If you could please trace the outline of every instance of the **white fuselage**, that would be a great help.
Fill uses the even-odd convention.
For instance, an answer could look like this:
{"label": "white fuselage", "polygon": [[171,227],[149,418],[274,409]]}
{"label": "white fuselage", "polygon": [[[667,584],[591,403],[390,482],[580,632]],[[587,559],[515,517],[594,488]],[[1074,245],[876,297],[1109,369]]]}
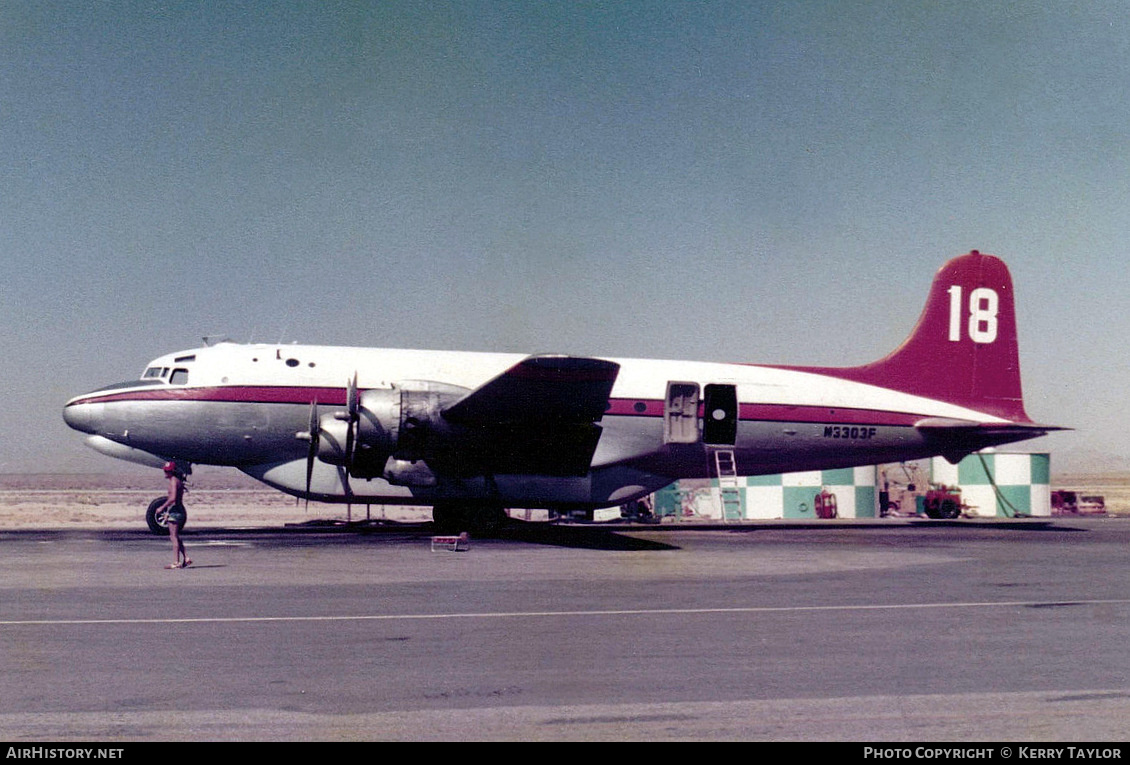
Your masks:
{"label": "white fuselage", "polygon": [[[597,507],[623,503],[683,478],[713,476],[715,451],[732,451],[739,476],[822,469],[918,458],[940,451],[914,424],[934,418],[981,423],[1005,423],[1001,418],[949,403],[822,374],[764,366],[700,362],[610,359],[620,366],[600,428],[599,441],[585,475],[494,474],[441,478],[429,485],[393,484],[381,476],[350,478],[341,466],[315,461],[307,493],[307,444],[295,435],[307,430],[312,407],[325,413],[345,408],[348,385],[355,375],[359,391],[401,388],[416,381],[430,381],[473,391],[522,361],[524,355],[289,345],[222,344],[163,356],[150,363],[145,377],[74,398],[65,407],[67,423],[91,435],[92,445],[116,456],[140,455],[232,466],[288,493],[328,501],[434,504],[440,501],[496,501],[511,507]],[[673,416],[669,384],[675,382],[698,390],[732,386],[737,403],[731,436],[711,437],[712,419],[727,416],[695,405],[694,440],[673,441],[669,434]]]}

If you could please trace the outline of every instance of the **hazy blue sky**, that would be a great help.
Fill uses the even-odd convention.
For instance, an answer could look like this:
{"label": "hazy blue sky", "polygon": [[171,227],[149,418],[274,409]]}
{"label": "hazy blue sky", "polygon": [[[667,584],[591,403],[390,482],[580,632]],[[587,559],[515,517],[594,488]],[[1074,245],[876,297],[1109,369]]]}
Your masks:
{"label": "hazy blue sky", "polygon": [[0,471],[115,469],[61,422],[61,404],[74,394],[138,375],[152,356],[198,345],[203,334],[250,340],[840,365],[868,362],[894,348],[915,322],[934,271],[948,258],[974,248],[1006,258],[1016,282],[1027,407],[1034,418],[1079,429],[1042,442],[1054,454],[1090,449],[1127,456],[1130,407],[1126,405],[1130,213],[1130,10],[1124,2],[500,2],[71,2],[0,0],[0,319],[2,327]]}

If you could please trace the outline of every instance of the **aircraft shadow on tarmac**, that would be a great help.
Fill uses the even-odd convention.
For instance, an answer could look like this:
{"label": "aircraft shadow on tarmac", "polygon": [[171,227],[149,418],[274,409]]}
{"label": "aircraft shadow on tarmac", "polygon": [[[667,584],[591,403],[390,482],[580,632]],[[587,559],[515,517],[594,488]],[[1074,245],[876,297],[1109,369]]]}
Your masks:
{"label": "aircraft shadow on tarmac", "polygon": [[[621,532],[639,530],[643,527],[578,525],[561,525],[552,523],[512,521],[507,523],[495,534],[488,539],[494,542],[517,542],[562,547],[616,551],[665,550],[680,549],[677,545],[626,536]],[[287,527],[287,531],[335,531],[355,534],[361,537],[409,536],[417,538],[423,535],[430,536],[437,533],[431,523],[361,522],[347,524],[339,522],[315,522]]]}
{"label": "aircraft shadow on tarmac", "polygon": [[[655,529],[659,526],[612,526],[580,525],[515,521],[505,523],[497,533],[490,537],[490,541],[508,541],[562,547],[616,551],[665,550],[681,549],[676,545],[627,536],[623,532]],[[285,531],[294,533],[309,532],[327,532],[352,533],[361,537],[378,537],[410,535],[414,538],[424,535],[430,536],[437,533],[431,523],[400,523],[393,521],[366,522],[312,521],[307,523],[287,526]],[[255,529],[258,533],[283,530]]]}
{"label": "aircraft shadow on tarmac", "polygon": [[[826,525],[811,522],[760,524],[719,524],[708,528],[735,532],[754,533],[774,530],[779,531],[816,530],[858,531],[863,532],[879,530],[918,533],[932,529],[943,530],[955,529],[997,531],[1027,531],[1080,532],[1086,530],[1058,524],[1053,520],[1018,519],[951,520],[909,519],[893,523],[887,520],[869,520],[854,521],[849,524],[830,523]],[[681,527],[661,527],[675,531]]]}
{"label": "aircraft shadow on tarmac", "polygon": [[[495,543],[511,542],[570,548],[614,551],[681,550],[676,541],[681,532],[719,532],[733,534],[761,534],[784,531],[855,533],[881,532],[922,536],[937,532],[968,531],[974,534],[994,531],[1056,533],[1075,533],[1089,530],[1050,520],[1017,519],[955,520],[911,520],[900,523],[881,520],[821,525],[808,522],[760,524],[739,523],[702,525],[616,524],[604,525],[547,523],[512,521],[487,541]],[[413,542],[429,537],[436,532],[430,523],[312,521],[307,523],[282,526],[188,528],[183,533],[187,540],[199,540],[214,536],[256,538],[259,544],[324,546],[331,537],[338,543],[355,544],[378,542],[398,543]],[[86,534],[121,542],[133,542],[155,538],[146,530],[120,529],[79,532],[68,530],[19,529],[3,531],[3,535],[12,538],[43,539]],[[666,542],[653,538],[658,533],[672,541]],[[647,539],[636,535],[647,531]]]}
{"label": "aircraft shadow on tarmac", "polygon": [[[807,533],[822,531],[871,533],[877,531],[913,534],[961,530],[973,533],[997,531],[1074,533],[1087,530],[1042,519],[1020,518],[1016,519],[952,520],[908,519],[900,524],[884,519],[870,522],[865,519],[848,524],[832,523],[825,526],[808,522],[760,524],[739,523],[687,524],[584,524],[511,521],[489,540],[493,542],[515,542],[560,547],[614,551],[667,550],[682,549],[676,540],[680,532],[714,532],[756,534],[777,531],[803,531]],[[324,532],[352,534],[359,538],[415,538],[436,533],[431,523],[363,522],[313,522],[279,529],[246,530],[255,533],[292,533],[302,537],[302,532]],[[654,536],[657,532],[671,538],[670,542],[657,541]],[[650,538],[641,538],[633,533],[646,532]]]}
{"label": "aircraft shadow on tarmac", "polygon": [[[187,528],[181,533],[186,542],[199,544],[212,537],[254,540],[258,546],[323,546],[329,544],[414,544],[428,539],[436,533],[431,523],[361,522],[352,523],[314,521],[306,523],[281,526]],[[629,531],[654,530],[659,527],[571,525],[516,522],[507,525],[489,539],[473,539],[473,542],[505,543],[510,542],[582,549],[616,551],[679,550],[680,545],[627,535]],[[149,542],[157,538],[146,529],[119,529],[78,532],[74,531],[21,529],[1,532],[10,538],[47,540],[62,536],[89,535],[108,541],[123,543]]]}
{"label": "aircraft shadow on tarmac", "polygon": [[502,540],[512,540],[526,543],[562,547],[615,551],[639,551],[678,550],[680,546],[627,535],[622,532],[641,529],[637,527],[604,527],[517,523],[506,526],[497,537]]}

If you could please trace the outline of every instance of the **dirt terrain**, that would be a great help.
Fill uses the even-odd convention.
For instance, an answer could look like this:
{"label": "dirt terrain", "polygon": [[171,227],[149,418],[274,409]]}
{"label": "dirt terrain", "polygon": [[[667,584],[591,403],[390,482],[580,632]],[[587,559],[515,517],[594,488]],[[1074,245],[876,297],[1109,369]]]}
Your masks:
{"label": "dirt terrain", "polygon": [[1055,477],[1052,485],[1053,489],[1069,489],[1085,495],[1099,495],[1104,497],[1108,514],[1130,516],[1130,473],[1119,472],[1092,475],[1070,474]]}
{"label": "dirt terrain", "polygon": [[[149,502],[165,492],[164,479],[158,471],[144,471],[108,474],[0,474],[0,529],[144,527],[144,511]],[[306,504],[268,488],[234,470],[201,469],[190,479],[187,500],[190,528],[214,526],[278,526],[326,521],[339,522],[369,518],[412,522],[430,520],[430,508],[356,505],[350,511],[346,506],[317,503]],[[1123,472],[1091,475],[1065,474],[1054,478],[1053,489],[1071,489],[1081,493],[1103,495],[1110,514],[1130,515],[1130,473]]]}
{"label": "dirt terrain", "polygon": [[[151,500],[166,493],[166,485],[160,471],[146,471],[139,474],[0,474],[0,529],[130,527],[145,527],[145,510]],[[221,526],[227,527],[302,524],[318,521],[364,520],[367,512],[372,519],[386,518],[402,521],[430,521],[430,508],[411,508],[356,505],[350,511],[347,506],[313,502],[307,505],[257,482],[234,470],[201,470],[190,478],[185,502],[189,513],[188,527]]]}

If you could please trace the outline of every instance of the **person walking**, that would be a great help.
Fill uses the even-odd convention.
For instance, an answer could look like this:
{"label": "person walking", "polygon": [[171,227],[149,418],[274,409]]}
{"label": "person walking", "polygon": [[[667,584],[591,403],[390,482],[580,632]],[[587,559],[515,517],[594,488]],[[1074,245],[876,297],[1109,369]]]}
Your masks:
{"label": "person walking", "polygon": [[187,517],[183,502],[185,487],[184,475],[175,462],[169,461],[164,466],[164,472],[168,482],[168,494],[165,503],[155,511],[155,516],[167,510],[167,524],[174,551],[174,562],[165,568],[169,569],[187,568],[192,562],[187,556],[183,542],[180,537],[180,531]]}

